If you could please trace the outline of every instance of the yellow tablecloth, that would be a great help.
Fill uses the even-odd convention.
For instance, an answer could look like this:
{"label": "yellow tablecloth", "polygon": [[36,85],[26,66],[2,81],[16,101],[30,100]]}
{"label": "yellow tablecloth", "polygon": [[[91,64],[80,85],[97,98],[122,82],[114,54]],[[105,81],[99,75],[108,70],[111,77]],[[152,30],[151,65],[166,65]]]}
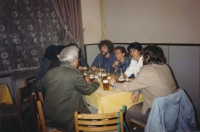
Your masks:
{"label": "yellow tablecloth", "polygon": [[13,104],[13,101],[9,90],[6,84],[0,84],[0,103],[11,104]]}
{"label": "yellow tablecloth", "polygon": [[[122,107],[124,104],[128,108],[133,105],[133,102],[131,101],[130,97],[132,92],[117,92],[116,89],[110,88],[109,87],[109,91],[104,91],[102,87],[102,83],[99,88],[92,94],[89,96],[85,96],[85,99],[88,104],[97,109],[98,109],[98,112],[96,113],[105,113],[116,112],[123,108]],[[134,103],[135,104],[142,102],[143,98],[144,97],[140,94],[138,101]]]}

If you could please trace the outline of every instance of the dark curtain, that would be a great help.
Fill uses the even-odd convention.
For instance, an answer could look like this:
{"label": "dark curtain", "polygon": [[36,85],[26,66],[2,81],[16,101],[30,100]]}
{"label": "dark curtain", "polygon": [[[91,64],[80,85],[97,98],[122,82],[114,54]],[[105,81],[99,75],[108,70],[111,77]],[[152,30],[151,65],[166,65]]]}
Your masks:
{"label": "dark curtain", "polygon": [[3,13],[4,9],[4,8],[6,4],[7,0],[0,0],[0,18]]}
{"label": "dark curtain", "polygon": [[61,45],[61,38],[64,31],[60,23],[54,10],[50,0],[8,0],[6,4],[3,12],[0,18],[0,71],[10,71],[14,69],[18,69],[35,67],[39,66],[41,59],[44,54],[44,52],[48,46],[53,45]]}
{"label": "dark curtain", "polygon": [[80,0],[51,0],[54,7],[56,13],[62,25],[65,29],[67,31],[66,36],[67,34],[72,41],[72,42],[76,43],[81,40],[80,39],[80,38],[83,33],[83,30],[81,28],[81,15],[80,11],[81,9],[80,4]]}

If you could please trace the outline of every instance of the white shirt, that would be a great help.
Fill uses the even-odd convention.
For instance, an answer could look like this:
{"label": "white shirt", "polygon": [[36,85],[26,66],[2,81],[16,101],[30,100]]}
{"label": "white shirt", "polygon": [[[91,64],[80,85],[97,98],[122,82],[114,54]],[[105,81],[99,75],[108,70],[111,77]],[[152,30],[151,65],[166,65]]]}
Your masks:
{"label": "white shirt", "polygon": [[133,73],[136,78],[137,74],[138,76],[139,68],[143,66],[143,56],[141,56],[138,62],[136,60],[132,59],[130,64],[129,67],[128,66],[125,72],[125,74],[128,76],[126,77],[130,77]]}

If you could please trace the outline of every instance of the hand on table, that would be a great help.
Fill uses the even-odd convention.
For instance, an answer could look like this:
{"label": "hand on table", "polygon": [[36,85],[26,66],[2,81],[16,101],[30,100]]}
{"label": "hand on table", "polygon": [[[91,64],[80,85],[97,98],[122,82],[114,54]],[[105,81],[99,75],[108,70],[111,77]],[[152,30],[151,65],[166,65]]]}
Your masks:
{"label": "hand on table", "polygon": [[89,76],[86,76],[85,78],[86,82],[90,84],[90,83],[95,82],[100,83],[96,80],[95,80],[91,82]]}
{"label": "hand on table", "polygon": [[115,75],[113,77],[117,83],[119,77]]}
{"label": "hand on table", "polygon": [[93,80],[95,81],[91,81],[93,82],[100,83],[96,80]]}
{"label": "hand on table", "polygon": [[133,103],[137,102],[138,100],[139,94],[136,90],[136,92],[133,92],[131,95],[131,99]]}
{"label": "hand on table", "polygon": [[91,69],[92,71],[96,71],[97,70],[96,66],[92,66]]}
{"label": "hand on table", "polygon": [[81,71],[83,71],[83,67],[82,66],[78,66],[78,69]]}
{"label": "hand on table", "polygon": [[87,83],[90,83],[90,79],[89,76],[86,76],[85,79]]}
{"label": "hand on table", "polygon": [[109,82],[109,83],[112,87],[116,82],[116,81],[113,77]]}

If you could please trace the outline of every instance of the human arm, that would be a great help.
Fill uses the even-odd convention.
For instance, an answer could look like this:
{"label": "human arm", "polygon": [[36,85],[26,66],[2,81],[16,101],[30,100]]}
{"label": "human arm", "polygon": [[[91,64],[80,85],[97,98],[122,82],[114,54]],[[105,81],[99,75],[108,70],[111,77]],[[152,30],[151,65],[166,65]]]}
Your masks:
{"label": "human arm", "polygon": [[117,83],[115,79],[113,77],[109,82],[110,85],[113,86]]}
{"label": "human arm", "polygon": [[118,90],[123,91],[135,91],[144,89],[149,87],[150,85],[150,83],[154,77],[153,78],[152,74],[148,74],[149,72],[149,71],[144,69],[144,67],[142,67],[139,75],[135,78],[129,82],[119,83],[117,87]]}
{"label": "human arm", "polygon": [[125,56],[124,62],[116,66],[116,73],[114,73],[118,76],[122,75],[120,74],[123,73],[121,74],[125,73],[126,70],[130,64],[130,58],[126,57]]}
{"label": "human arm", "polygon": [[131,99],[133,103],[138,101],[138,99],[140,92],[138,91],[134,92],[132,92],[131,97]]}
{"label": "human arm", "polygon": [[110,73],[113,74],[115,73],[115,69],[116,67],[119,63],[120,62],[116,60],[115,62],[114,60],[114,62],[109,70]]}
{"label": "human arm", "polygon": [[89,95],[93,93],[94,91],[98,89],[99,85],[99,84],[98,82],[87,83],[87,81],[89,82],[89,77],[88,80],[86,81],[81,73],[77,74],[79,75],[76,75],[74,79],[77,81],[74,82],[75,86],[74,86],[77,91],[84,95]]}
{"label": "human arm", "polygon": [[126,69],[124,73],[127,77],[130,77],[133,73],[134,75],[134,72],[136,68],[136,61],[132,59],[129,65]]}
{"label": "human arm", "polygon": [[95,80],[91,82],[90,78],[88,77],[90,76],[86,76],[85,79],[87,83],[91,84],[92,82],[96,82],[99,83],[97,82],[99,81]]}

